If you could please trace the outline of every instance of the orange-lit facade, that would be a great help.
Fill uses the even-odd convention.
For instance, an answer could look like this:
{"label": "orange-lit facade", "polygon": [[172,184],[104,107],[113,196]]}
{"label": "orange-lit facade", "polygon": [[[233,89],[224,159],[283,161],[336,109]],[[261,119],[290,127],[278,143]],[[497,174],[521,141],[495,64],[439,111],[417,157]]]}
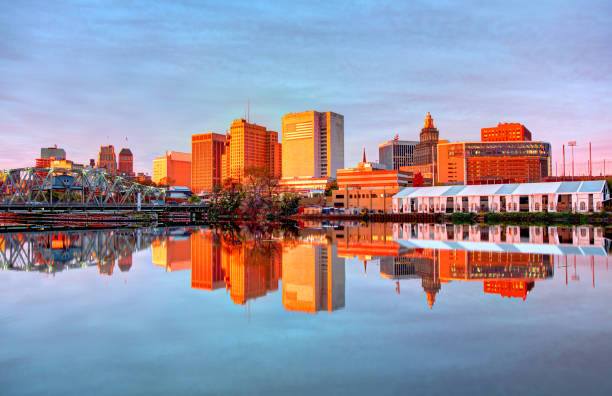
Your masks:
{"label": "orange-lit facade", "polygon": [[333,192],[333,203],[334,207],[347,209],[358,208],[364,208],[370,210],[374,210],[391,211],[392,205],[392,201],[391,197],[404,187],[411,186],[412,182],[412,178],[409,173],[399,170],[389,170],[376,168],[372,163],[363,161],[355,168],[339,169],[337,172],[337,182],[339,189]]}
{"label": "orange-lit facade", "polygon": [[213,190],[215,186],[222,184],[222,164],[223,156],[225,152],[226,136],[221,134],[213,133],[200,134],[192,135],[191,140],[192,153],[191,174],[191,184],[192,190],[196,193],[203,191],[209,192]]}
{"label": "orange-lit facade", "polygon": [[529,182],[540,182],[550,175],[551,161],[551,148],[549,143],[534,141],[516,141],[514,142],[475,142],[441,143],[437,145],[438,159],[436,182],[444,184],[522,183]]}
{"label": "orange-lit facade", "polygon": [[532,138],[531,132],[523,125],[519,123],[499,123],[497,127],[483,128],[481,130],[481,141],[486,142],[494,142],[517,141],[530,141]]}
{"label": "orange-lit facade", "polygon": [[134,176],[133,165],[133,154],[129,148],[123,148],[119,154],[119,158],[118,169],[119,173],[129,176]]}
{"label": "orange-lit facade", "polygon": [[282,148],[283,152],[282,173],[283,178],[299,178],[304,177],[319,178],[323,177],[335,179],[337,170],[344,168],[344,116],[333,112],[303,111],[305,112],[285,114],[282,119]]}
{"label": "orange-lit facade", "polygon": [[222,159],[223,164],[221,176],[222,180],[229,179],[233,182],[240,183],[244,181],[246,169],[255,167],[264,169],[272,175],[279,178],[281,174],[281,160],[278,155],[281,151],[280,143],[278,143],[278,133],[274,131],[269,131],[263,126],[247,122],[244,118],[235,121],[231,124],[230,131],[226,138],[226,147]]}
{"label": "orange-lit facade", "polygon": [[113,145],[106,146],[101,146],[98,156],[97,167],[99,168],[106,169],[108,173],[113,175],[117,173],[117,163],[116,156]]}
{"label": "orange-lit facade", "polygon": [[153,175],[152,179],[154,183],[163,183],[175,186],[183,186],[191,188],[191,171],[192,157],[190,153],[186,153],[171,151],[167,151],[164,156],[155,158],[153,162]]}

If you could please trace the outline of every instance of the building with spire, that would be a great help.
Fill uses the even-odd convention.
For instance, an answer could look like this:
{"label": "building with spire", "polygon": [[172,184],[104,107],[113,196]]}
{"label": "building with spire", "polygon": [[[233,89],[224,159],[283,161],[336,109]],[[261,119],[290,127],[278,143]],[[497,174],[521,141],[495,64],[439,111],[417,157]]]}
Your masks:
{"label": "building with spire", "polygon": [[439,132],[434,125],[434,121],[429,112],[428,112],[422,129],[420,133],[420,142],[415,146],[414,153],[414,165],[422,166],[434,163],[436,160],[436,150],[439,140]]}

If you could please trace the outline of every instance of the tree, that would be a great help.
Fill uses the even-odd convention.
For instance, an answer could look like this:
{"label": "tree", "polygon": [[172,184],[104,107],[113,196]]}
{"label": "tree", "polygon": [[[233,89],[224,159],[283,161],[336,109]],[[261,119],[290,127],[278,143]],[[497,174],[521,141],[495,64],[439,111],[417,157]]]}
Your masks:
{"label": "tree", "polygon": [[338,190],[339,189],[338,185],[336,181],[332,180],[327,185],[325,191],[325,196],[332,196],[334,190]]}
{"label": "tree", "polygon": [[189,202],[192,204],[197,204],[201,202],[200,198],[195,194],[192,194],[189,198]]}
{"label": "tree", "polygon": [[421,173],[422,172],[416,172],[418,173],[414,174],[412,186],[415,187],[422,187],[423,185],[423,177]]}

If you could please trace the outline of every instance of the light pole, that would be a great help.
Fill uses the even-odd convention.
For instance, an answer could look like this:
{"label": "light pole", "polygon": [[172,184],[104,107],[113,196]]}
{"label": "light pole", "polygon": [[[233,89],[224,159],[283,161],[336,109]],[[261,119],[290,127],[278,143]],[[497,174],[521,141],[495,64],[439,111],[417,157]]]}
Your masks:
{"label": "light pole", "polygon": [[576,141],[570,141],[569,143],[568,141],[568,146],[572,148],[572,181],[574,178],[574,148],[576,145]]}

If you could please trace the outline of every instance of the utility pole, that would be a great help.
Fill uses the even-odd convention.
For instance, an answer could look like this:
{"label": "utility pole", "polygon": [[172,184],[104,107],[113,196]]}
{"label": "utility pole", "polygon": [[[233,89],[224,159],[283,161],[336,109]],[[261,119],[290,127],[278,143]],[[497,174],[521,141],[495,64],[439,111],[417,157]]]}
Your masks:
{"label": "utility pole", "polygon": [[566,161],[565,160],[565,144],[563,144],[563,177],[567,176],[566,175],[566,170],[565,165]]}
{"label": "utility pole", "polygon": [[591,142],[589,142],[589,177],[592,177],[592,165],[591,148]]}

